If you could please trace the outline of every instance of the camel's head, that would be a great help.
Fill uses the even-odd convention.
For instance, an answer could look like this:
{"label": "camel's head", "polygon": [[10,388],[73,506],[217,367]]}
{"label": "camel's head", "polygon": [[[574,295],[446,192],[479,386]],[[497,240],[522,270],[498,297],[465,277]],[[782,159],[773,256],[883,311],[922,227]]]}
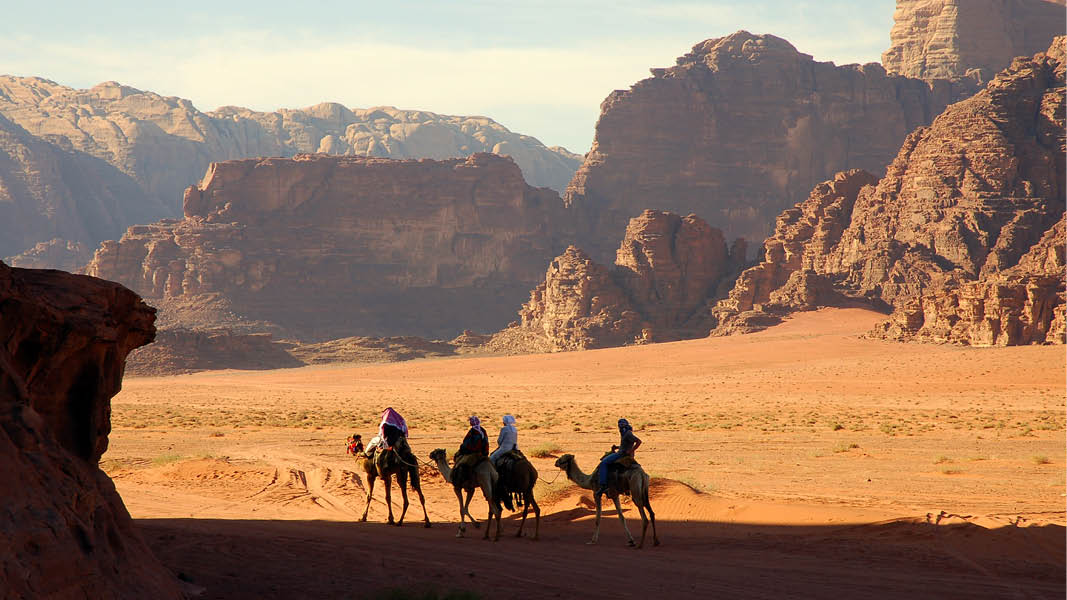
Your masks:
{"label": "camel's head", "polygon": [[565,454],[556,459],[555,466],[560,469],[566,470],[574,460],[574,455],[570,454]]}
{"label": "camel's head", "polygon": [[446,455],[446,450],[439,448],[432,451],[429,455],[430,460],[435,461],[435,462],[439,460],[445,459]]}

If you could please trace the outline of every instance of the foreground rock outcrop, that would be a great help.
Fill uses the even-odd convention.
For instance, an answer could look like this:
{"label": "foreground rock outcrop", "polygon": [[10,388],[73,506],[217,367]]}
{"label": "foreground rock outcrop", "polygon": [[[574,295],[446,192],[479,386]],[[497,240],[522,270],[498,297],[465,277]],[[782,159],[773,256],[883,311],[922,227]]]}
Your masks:
{"label": "foreground rock outcrop", "polygon": [[983,345],[1007,345],[1063,341],[1063,225],[1065,186],[1065,112],[1064,37],[1059,37],[1047,53],[1019,59],[992,80],[980,94],[950,107],[928,127],[919,129],[909,136],[885,177],[874,186],[867,175],[848,172],[817,188],[806,202],[780,216],[775,234],[767,241],[764,262],[742,274],[728,298],[715,307],[720,332],[743,331],[779,313],[851,299],[894,310],[893,319],[874,333],[895,339],[922,339]]}
{"label": "foreground rock outcrop", "polygon": [[653,76],[624,91],[615,91],[602,103],[593,146],[566,191],[565,201],[586,212],[602,246],[586,248],[596,260],[605,260],[612,249],[606,242],[634,215],[647,208],[695,214],[722,227],[727,237],[766,238],[777,214],[803,199],[815,184],[842,170],[859,167],[881,175],[910,131],[933,120],[947,104],[972,91],[967,82],[928,82],[889,74],[878,64],[836,66],[827,62],[817,62],[781,38],[742,32],[701,42],[669,68],[652,70]]}
{"label": "foreground rock outcrop", "polygon": [[893,27],[890,33],[891,47],[883,54],[882,61],[887,71],[905,76],[926,79],[949,79],[969,76],[984,81],[1008,66],[1016,56],[1031,56],[1046,49],[1054,38],[1065,33],[1065,0],[897,0]]}
{"label": "foreground rock outcrop", "polygon": [[107,446],[110,426],[110,398],[119,391],[127,352],[152,340],[154,311],[128,290],[111,282],[59,272],[11,268],[0,262],[0,468],[9,482],[0,500],[0,587],[9,598],[181,598],[176,579],[154,558],[136,530],[110,479],[97,466]]}
{"label": "foreground rock outcrop", "polygon": [[413,335],[449,339],[465,328],[494,331],[512,319],[511,309],[543,275],[544,264],[563,247],[558,239],[571,227],[558,196],[550,190],[530,188],[511,159],[484,153],[461,159],[436,161],[302,155],[292,159],[258,159],[215,163],[200,185],[186,190],[184,218],[130,228],[120,241],[104,243],[87,269],[90,274],[123,283],[163,309],[164,323],[195,328],[239,325],[242,332],[266,331],[285,337],[316,341],[356,335]]}
{"label": "foreground rock outcrop", "polygon": [[521,322],[496,337],[506,340],[518,340],[534,349],[545,347],[552,351],[586,349],[671,340],[705,335],[710,327],[704,307],[721,282],[732,278],[744,261],[745,246],[742,240],[728,249],[721,232],[694,215],[680,217],[672,213],[650,210],[631,220],[617,254],[615,267],[610,269],[598,263],[582,250],[572,246],[551,262],[543,281],[531,292],[529,301],[519,310]]}

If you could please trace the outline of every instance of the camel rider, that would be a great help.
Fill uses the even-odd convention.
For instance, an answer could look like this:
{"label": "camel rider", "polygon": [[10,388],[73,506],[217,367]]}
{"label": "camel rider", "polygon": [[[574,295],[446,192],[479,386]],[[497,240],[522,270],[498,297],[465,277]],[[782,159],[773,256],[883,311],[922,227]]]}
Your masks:
{"label": "camel rider", "polygon": [[365,449],[360,434],[353,434],[348,440],[348,445],[345,452],[349,455],[357,456]]}
{"label": "camel rider", "polygon": [[488,456],[489,452],[488,445],[488,435],[482,427],[480,423],[480,419],[476,416],[471,416],[469,419],[470,428],[461,444],[460,448],[453,459],[457,461],[462,457],[468,455],[479,455],[483,457]]}
{"label": "camel rider", "polygon": [[489,452],[488,435],[482,427],[478,416],[470,416],[469,420],[470,428],[464,438],[459,449],[453,458],[454,465],[453,472],[453,482],[465,480],[473,468],[488,457]]}
{"label": "camel rider", "polygon": [[406,440],[408,433],[408,428],[404,419],[400,414],[390,406],[383,411],[380,422],[378,435],[373,438],[367,452],[369,458],[373,458],[377,451],[387,450],[395,447],[402,438]]}
{"label": "camel rider", "polygon": [[517,429],[515,425],[515,418],[509,414],[502,417],[503,426],[500,431],[498,438],[498,448],[490,455],[490,459],[496,467],[500,458],[512,450],[517,449]]}
{"label": "camel rider", "polygon": [[640,439],[633,433],[632,427],[626,419],[621,418],[617,421],[620,434],[620,443],[617,449],[613,446],[613,452],[602,459],[598,467],[599,487],[594,494],[600,495],[608,491],[608,470],[610,465],[624,456],[635,456],[636,451],[642,443]]}

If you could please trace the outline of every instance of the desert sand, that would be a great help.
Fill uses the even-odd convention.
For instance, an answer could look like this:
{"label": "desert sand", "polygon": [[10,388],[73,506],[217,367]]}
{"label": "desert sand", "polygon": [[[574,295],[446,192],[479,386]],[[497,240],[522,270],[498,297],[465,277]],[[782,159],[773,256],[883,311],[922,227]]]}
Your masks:
{"label": "desert sand", "polygon": [[[472,591],[488,598],[645,597],[658,592],[676,597],[825,598],[1063,598],[1065,589],[1065,394],[1063,346],[980,348],[893,343],[861,337],[884,315],[859,309],[825,309],[800,315],[758,334],[581,352],[505,357],[446,358],[366,366],[331,365],[267,371],[219,371],[160,378],[127,378],[113,405],[111,443],[102,463],[158,557],[204,598],[363,598],[387,588]],[[433,448],[457,448],[469,414],[481,414],[493,439],[505,412],[517,416],[520,444],[540,471],[541,540],[515,539],[516,515],[506,518],[500,542],[484,542],[478,529],[457,540],[458,513],[450,486],[430,467],[420,469],[432,528],[424,529],[416,496],[402,528],[388,527],[382,487],[376,488],[368,523],[358,523],[367,496],[362,475],[344,451],[345,437],[355,431],[371,438],[383,407],[396,407],[409,420],[411,446],[423,461]],[[644,442],[637,456],[650,476],[662,546],[629,549],[613,509],[606,511],[598,546],[585,545],[592,533],[591,494],[570,484],[553,465],[556,456],[572,452],[587,473],[616,437],[615,420],[627,416]],[[623,503],[630,528],[639,536],[641,521],[631,503]],[[486,504],[476,496],[471,513],[484,520]]]}

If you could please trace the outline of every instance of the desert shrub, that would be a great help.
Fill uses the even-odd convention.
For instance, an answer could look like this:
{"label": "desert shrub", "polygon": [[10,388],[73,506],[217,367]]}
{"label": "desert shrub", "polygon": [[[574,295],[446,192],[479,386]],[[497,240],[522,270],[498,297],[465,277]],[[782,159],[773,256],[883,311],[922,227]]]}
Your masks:
{"label": "desert shrub", "polygon": [[547,458],[555,456],[561,452],[562,448],[557,444],[549,442],[550,443],[544,443],[534,448],[530,451],[530,455],[536,458]]}

